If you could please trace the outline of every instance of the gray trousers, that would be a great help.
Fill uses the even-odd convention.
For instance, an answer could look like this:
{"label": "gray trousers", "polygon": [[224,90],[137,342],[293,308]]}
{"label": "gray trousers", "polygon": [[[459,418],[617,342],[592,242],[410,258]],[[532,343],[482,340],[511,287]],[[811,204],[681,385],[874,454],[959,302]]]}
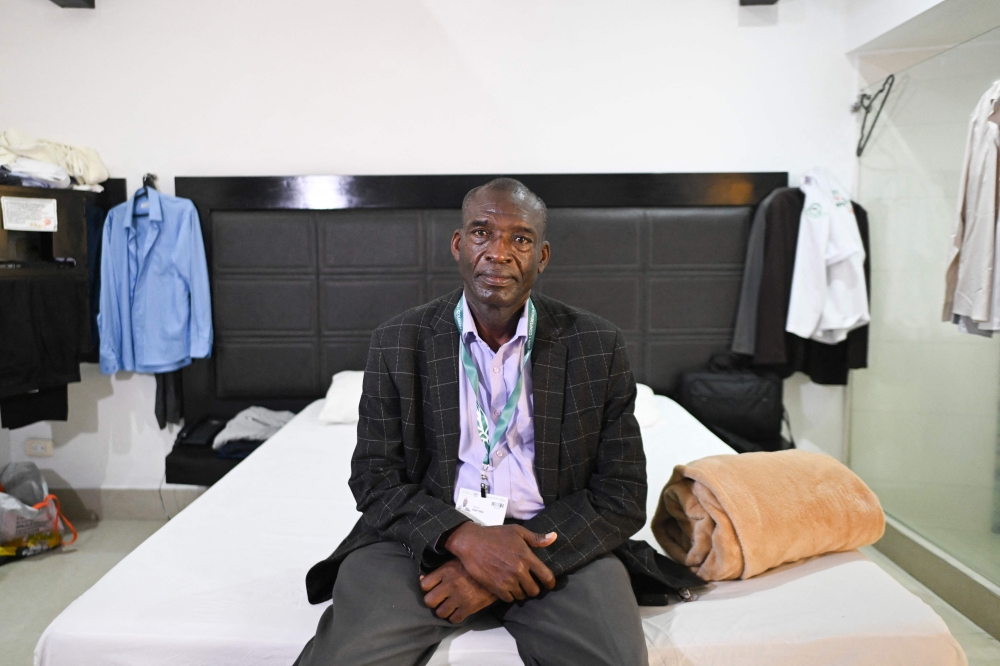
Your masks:
{"label": "gray trousers", "polygon": [[[423,593],[419,587],[419,567],[402,545],[394,542],[381,542],[354,551],[342,563],[333,592],[333,602],[320,619],[315,637],[308,642],[295,666],[422,666],[431,658],[438,644],[461,626],[439,618],[423,604]],[[581,665],[648,666],[647,651],[638,608],[625,568],[614,555],[606,555],[570,574],[559,577],[556,588],[532,599],[510,604],[499,602],[481,612],[495,616],[515,639],[521,659],[529,666],[577,666]]]}

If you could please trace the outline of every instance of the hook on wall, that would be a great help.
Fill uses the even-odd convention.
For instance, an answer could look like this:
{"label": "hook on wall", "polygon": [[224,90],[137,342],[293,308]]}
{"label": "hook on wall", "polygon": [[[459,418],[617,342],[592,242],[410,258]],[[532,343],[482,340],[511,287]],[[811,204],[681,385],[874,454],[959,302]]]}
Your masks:
{"label": "hook on wall", "polygon": [[142,188],[150,188],[157,189],[157,176],[151,173],[147,173],[143,176],[142,183]]}
{"label": "hook on wall", "polygon": [[[861,93],[858,99],[852,107],[853,112],[865,111],[861,126],[861,132],[856,152],[857,157],[861,157],[874,129],[891,91],[895,78],[891,73],[885,80],[879,90],[872,95]],[[874,115],[869,127],[868,119],[874,109]]]}

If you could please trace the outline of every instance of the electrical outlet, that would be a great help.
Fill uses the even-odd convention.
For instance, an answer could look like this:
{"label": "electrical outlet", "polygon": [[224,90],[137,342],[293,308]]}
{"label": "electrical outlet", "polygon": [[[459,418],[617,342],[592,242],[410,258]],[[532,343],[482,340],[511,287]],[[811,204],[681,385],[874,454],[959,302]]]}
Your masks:
{"label": "electrical outlet", "polygon": [[31,438],[26,441],[25,446],[26,455],[32,457],[52,457],[54,454],[54,447],[52,439],[45,439]]}

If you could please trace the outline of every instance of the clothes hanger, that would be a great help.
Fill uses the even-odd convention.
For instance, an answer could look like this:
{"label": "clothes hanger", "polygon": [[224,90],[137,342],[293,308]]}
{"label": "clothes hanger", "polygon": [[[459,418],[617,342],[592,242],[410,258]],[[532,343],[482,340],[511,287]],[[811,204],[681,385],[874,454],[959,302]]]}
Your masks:
{"label": "clothes hanger", "polygon": [[[861,157],[889,96],[895,79],[894,75],[890,74],[885,80],[879,90],[872,95],[862,93],[852,107],[852,111],[856,112],[864,110],[864,115],[861,125],[861,133],[856,152],[857,157]],[[868,118],[874,108],[875,112],[870,127],[867,126]],[[875,106],[881,96],[881,101],[875,110]]]}
{"label": "clothes hanger", "polygon": [[142,183],[142,187],[138,190],[136,192],[133,199],[135,208],[139,205],[140,199],[144,197],[148,199],[148,193],[149,189],[157,190],[156,186],[157,176],[151,173],[147,173],[143,175]]}
{"label": "clothes hanger", "polygon": [[157,177],[155,174],[147,173],[143,175],[142,186],[136,193],[136,197],[148,194],[148,189],[157,189],[156,185]]}

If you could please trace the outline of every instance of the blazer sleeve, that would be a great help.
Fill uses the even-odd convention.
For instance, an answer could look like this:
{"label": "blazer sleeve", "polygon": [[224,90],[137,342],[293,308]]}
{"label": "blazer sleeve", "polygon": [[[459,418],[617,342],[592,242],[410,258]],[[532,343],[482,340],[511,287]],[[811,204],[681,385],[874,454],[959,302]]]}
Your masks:
{"label": "blazer sleeve", "polygon": [[190,267],[189,281],[190,305],[189,336],[190,354],[191,358],[208,358],[211,354],[213,342],[213,332],[210,289],[206,255],[199,217],[196,209],[192,203],[186,222],[189,228],[190,245],[189,249]]}
{"label": "blazer sleeve", "polygon": [[[363,383],[363,392],[359,407],[358,440],[352,460],[352,473],[349,483],[365,522],[377,531],[382,539],[400,542],[426,567],[438,566],[442,556],[433,549],[439,536],[468,520],[450,504],[435,497],[421,484],[413,482],[407,471],[407,454],[402,421],[403,401],[380,338],[380,331],[376,330],[372,336]],[[410,350],[393,348],[393,365],[400,362],[400,357],[412,358],[415,354]],[[393,368],[401,376],[415,377],[414,368]],[[408,401],[408,407],[420,409],[420,399]],[[418,455],[415,450],[410,452],[411,456]]]}
{"label": "blazer sleeve", "polygon": [[569,572],[625,544],[645,524],[647,487],[645,458],[639,426],[633,414],[636,396],[636,385],[631,372],[623,336],[619,330],[616,335],[609,372],[603,417],[594,470],[587,487],[561,498],[525,523],[525,527],[541,535],[555,530],[559,538],[551,547],[533,550],[556,575]]}

